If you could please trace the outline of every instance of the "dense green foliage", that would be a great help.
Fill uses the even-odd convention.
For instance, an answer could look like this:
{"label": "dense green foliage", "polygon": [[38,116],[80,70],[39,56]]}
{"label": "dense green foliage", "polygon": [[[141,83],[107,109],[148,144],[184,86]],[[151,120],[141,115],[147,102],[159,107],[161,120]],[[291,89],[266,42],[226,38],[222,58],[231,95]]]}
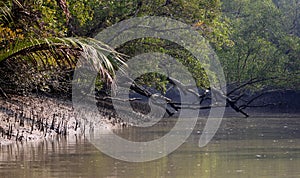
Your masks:
{"label": "dense green foliage", "polygon": [[[88,37],[92,37],[105,28],[126,19],[143,16],[166,16],[189,24],[208,40],[211,45],[217,52],[223,65],[228,82],[238,84],[254,78],[272,78],[256,85],[257,89],[272,87],[299,88],[300,84],[299,72],[300,40],[300,23],[299,12],[300,4],[299,0],[221,0],[192,0],[188,1],[182,0],[156,0],[152,1],[144,0],[105,1],[97,0],[90,1],[82,0],[58,0],[54,1],[46,0],[35,1],[31,0],[0,0],[0,7],[0,61],[1,75],[0,80],[1,88],[7,91],[12,88],[25,89],[29,91],[37,90],[55,92],[69,91],[72,74],[77,58],[86,48]],[[151,38],[145,38],[129,42],[118,48],[118,51],[130,57],[147,52],[159,52],[171,55],[187,67],[195,78],[198,86],[202,88],[209,88],[207,76],[200,63],[187,51],[181,47],[168,41]],[[153,86],[162,91],[166,90],[166,79],[162,76],[154,73],[140,77],[140,82]],[[118,65],[105,65],[109,63],[116,63],[111,59],[105,58],[103,66],[106,76],[100,76],[100,80],[105,79],[109,81]],[[107,49],[112,50],[99,42],[100,50]],[[102,87],[102,81],[96,84]],[[106,66],[114,67],[106,70]]]}
{"label": "dense green foliage", "polygon": [[222,60],[227,76],[228,82],[236,82],[240,83],[247,80],[255,78],[275,78],[274,80],[270,80],[265,83],[256,86],[260,88],[267,87],[299,88],[300,84],[299,72],[300,68],[299,53],[300,55],[300,40],[298,35],[299,29],[297,25],[300,19],[295,16],[295,10],[300,8],[300,3],[295,1],[284,0],[277,4],[270,0],[253,1],[251,0],[223,0],[223,8],[224,14],[230,19],[232,27],[232,33],[230,37],[234,42],[234,46],[230,48],[223,48],[219,51],[219,55]]}
{"label": "dense green foliage", "polygon": [[[227,18],[223,17],[221,11],[221,4],[219,0],[209,1],[205,0],[181,1],[180,0],[167,2],[164,0],[159,0],[155,1],[114,1],[114,3],[108,1],[107,4],[101,3],[96,9],[100,10],[95,11],[95,19],[87,23],[86,30],[82,28],[81,32],[87,31],[87,33],[82,33],[82,35],[92,36],[104,28],[125,19],[142,16],[163,16],[172,18],[186,23],[192,26],[212,44],[216,49],[220,49],[224,46],[232,46],[232,42],[229,38],[230,29]],[[178,45],[165,40],[149,38],[145,38],[129,42],[120,47],[118,50],[130,57],[149,52],[158,52],[168,54],[175,58],[187,67],[194,77],[198,86],[202,88],[208,88],[209,86],[207,75],[202,67],[201,63],[197,60],[187,51]],[[165,92],[167,82],[164,77],[160,78],[153,74],[144,75],[139,82],[155,87]],[[105,13],[100,9],[105,9],[107,12]],[[101,12],[98,17],[98,13]]]}
{"label": "dense green foliage", "polygon": [[[27,93],[32,91],[37,92],[70,94],[72,75],[78,57],[81,56],[87,59],[98,57],[102,62],[99,69],[101,74],[101,78],[105,81],[111,81],[114,74],[114,70],[122,61],[118,54],[108,46],[94,39],[77,37],[69,37],[72,33],[72,28],[71,19],[79,25],[83,25],[90,17],[90,9],[85,7],[83,3],[79,1],[70,1],[69,6],[74,8],[69,11],[67,2],[63,0],[53,1],[22,1],[15,0],[11,1],[0,1],[1,10],[0,21],[0,55],[0,75],[1,73],[0,81],[1,91]],[[113,56],[107,57],[102,53],[109,50]]]}

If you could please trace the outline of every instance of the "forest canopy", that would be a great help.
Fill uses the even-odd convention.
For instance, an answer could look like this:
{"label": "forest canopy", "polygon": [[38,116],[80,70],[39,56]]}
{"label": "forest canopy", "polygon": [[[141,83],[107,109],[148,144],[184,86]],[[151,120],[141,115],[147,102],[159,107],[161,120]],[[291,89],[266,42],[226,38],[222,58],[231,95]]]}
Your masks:
{"label": "forest canopy", "polygon": [[[218,55],[223,67],[228,83],[237,86],[249,81],[257,80],[247,87],[255,91],[270,88],[299,89],[300,83],[300,64],[299,60],[300,52],[300,20],[299,16],[300,0],[294,0],[194,0],[189,1],[181,0],[157,0],[153,1],[141,0],[108,1],[96,0],[91,1],[81,0],[58,0],[54,1],[44,0],[0,0],[0,66],[1,70],[0,85],[2,92],[24,93],[29,92],[58,93],[70,94],[72,76],[77,59],[88,46],[87,39],[91,39],[100,31],[118,22],[135,17],[152,16],[161,16],[173,18],[193,26],[211,45]],[[195,79],[198,87],[206,89],[210,87],[206,74],[201,65],[191,54],[177,45],[164,40],[151,38],[143,38],[125,44],[114,51],[100,42],[97,46],[100,51],[110,49],[115,55],[111,58],[103,58],[103,71],[97,86],[102,87],[113,80],[114,72],[123,61],[128,57],[147,52],[160,52],[168,54],[176,58],[187,67]],[[155,74],[151,74],[143,76],[139,82],[152,86],[164,92],[168,82],[165,77]],[[118,57],[119,53],[125,54],[124,60]],[[112,67],[107,69],[107,65]]]}

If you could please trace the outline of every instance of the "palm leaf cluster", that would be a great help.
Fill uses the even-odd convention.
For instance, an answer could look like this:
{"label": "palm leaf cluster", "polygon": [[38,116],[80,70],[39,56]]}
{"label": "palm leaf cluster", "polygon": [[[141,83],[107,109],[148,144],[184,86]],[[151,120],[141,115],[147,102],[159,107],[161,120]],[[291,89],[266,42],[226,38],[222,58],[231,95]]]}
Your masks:
{"label": "palm leaf cluster", "polygon": [[[101,42],[90,38],[74,37],[50,37],[52,36],[43,37],[29,36],[25,34],[21,39],[17,37],[12,40],[2,38],[1,43],[6,45],[1,47],[0,48],[0,86],[4,91],[13,92],[17,91],[26,92],[39,91],[70,92],[72,76],[77,61],[80,56],[89,61],[99,60],[100,62],[97,67],[100,76],[103,82],[113,82],[114,71],[123,61],[120,54],[113,49]],[[6,4],[3,1],[0,5],[0,28],[7,28],[16,31],[11,24],[14,24],[12,9]],[[17,0],[13,0],[13,3],[17,4],[18,7],[22,7],[21,3]]]}

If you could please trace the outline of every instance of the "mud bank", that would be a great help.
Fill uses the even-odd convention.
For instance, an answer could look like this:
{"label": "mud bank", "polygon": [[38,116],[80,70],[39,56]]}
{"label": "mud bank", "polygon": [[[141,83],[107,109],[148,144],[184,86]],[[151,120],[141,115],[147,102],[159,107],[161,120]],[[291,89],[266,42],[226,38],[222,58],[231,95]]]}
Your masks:
{"label": "mud bank", "polygon": [[119,118],[113,118],[107,114],[110,111],[97,113],[96,118],[92,121],[86,119],[76,112],[74,110],[70,101],[64,101],[57,99],[50,98],[39,96],[18,96],[12,95],[7,98],[0,98],[0,145],[16,142],[37,141],[43,139],[52,138],[58,135],[68,136],[73,135],[83,135],[89,132],[90,129],[114,129],[125,125]]}

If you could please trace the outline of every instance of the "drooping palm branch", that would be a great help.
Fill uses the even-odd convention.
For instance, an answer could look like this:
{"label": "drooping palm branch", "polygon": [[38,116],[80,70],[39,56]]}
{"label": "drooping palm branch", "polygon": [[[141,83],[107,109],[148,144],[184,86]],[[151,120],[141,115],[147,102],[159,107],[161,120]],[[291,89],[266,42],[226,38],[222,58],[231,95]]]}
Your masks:
{"label": "drooping palm branch", "polygon": [[[24,38],[13,37],[13,39],[2,39],[0,49],[0,64],[4,62],[14,65],[21,63],[30,64],[30,67],[34,67],[38,70],[48,70],[52,67],[66,69],[64,68],[74,69],[79,56],[90,62],[97,61],[97,69],[102,79],[107,82],[113,82],[114,71],[120,64],[124,64],[120,54],[102,42],[90,38],[74,37],[47,37],[42,38],[25,35]],[[9,24],[16,24],[14,17],[13,6],[27,12],[29,9],[21,4],[18,0],[14,0],[10,1],[6,1],[0,2],[0,28],[4,27],[10,29]],[[62,5],[66,4],[64,0],[61,0]],[[18,66],[13,68],[18,70]],[[39,31],[43,29],[35,29]],[[6,47],[2,45],[6,43]],[[24,20],[28,20],[26,17]]]}
{"label": "drooping palm branch", "polygon": [[[0,51],[0,62],[6,60],[19,57],[29,61],[29,62],[33,63],[38,67],[42,68],[49,65],[62,66],[68,65],[69,67],[73,67],[76,65],[76,61],[79,56],[83,57],[87,60],[91,60],[91,59],[100,61],[99,65],[97,66],[102,77],[106,79],[110,82],[113,77],[115,69],[121,64],[124,64],[120,54],[113,49],[101,42],[94,39],[88,38],[82,38],[78,37],[76,38],[54,38],[34,39],[30,39],[20,40],[12,44],[8,47]],[[112,54],[108,57],[107,54]]]}
{"label": "drooping palm branch", "polygon": [[[117,52],[108,46],[101,42],[94,39],[88,38],[80,38],[82,37],[70,38],[65,37],[63,38],[41,38],[27,37],[24,39],[14,39],[13,42],[9,42],[7,46],[3,49],[0,48],[0,62],[14,58],[23,59],[28,61],[32,63],[37,67],[43,68],[43,67],[51,65],[59,66],[63,67],[67,65],[70,67],[74,67],[76,63],[76,59],[81,55],[88,60],[92,59],[100,61],[99,71],[103,78],[110,80],[112,80],[112,75],[114,75],[114,70],[121,61],[122,64],[122,60]],[[0,2],[0,28],[6,23],[13,23],[12,13],[12,9],[4,2]],[[21,3],[17,0],[14,0],[11,2],[20,8],[25,9]],[[104,52],[112,54],[111,57],[107,57]]]}

